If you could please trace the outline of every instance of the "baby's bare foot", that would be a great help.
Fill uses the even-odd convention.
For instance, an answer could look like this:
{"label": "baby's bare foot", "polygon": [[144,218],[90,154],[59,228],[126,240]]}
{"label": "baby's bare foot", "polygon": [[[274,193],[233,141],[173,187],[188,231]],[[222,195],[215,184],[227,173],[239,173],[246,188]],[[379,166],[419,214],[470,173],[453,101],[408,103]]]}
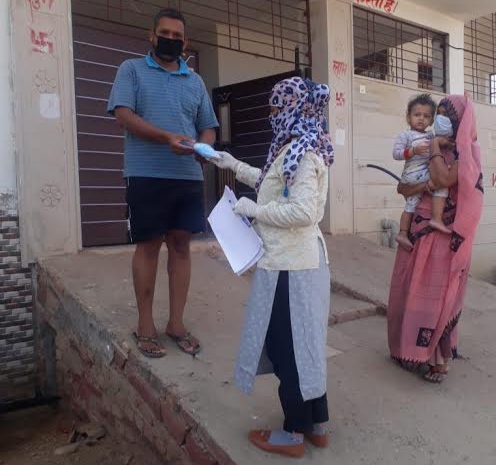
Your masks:
{"label": "baby's bare foot", "polygon": [[445,234],[450,234],[453,232],[445,226],[442,222],[434,220],[432,220],[429,222],[429,226],[434,229]]}

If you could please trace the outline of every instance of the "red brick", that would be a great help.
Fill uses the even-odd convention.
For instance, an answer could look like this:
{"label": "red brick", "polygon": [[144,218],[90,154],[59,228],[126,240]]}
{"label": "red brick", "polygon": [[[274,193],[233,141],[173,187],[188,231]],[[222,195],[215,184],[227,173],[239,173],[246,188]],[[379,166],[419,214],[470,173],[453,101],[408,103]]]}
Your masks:
{"label": "red brick", "polygon": [[76,352],[84,363],[89,367],[93,366],[94,361],[92,356],[90,352],[81,345],[78,345],[75,340],[71,338],[69,341],[69,347]]}
{"label": "red brick", "polygon": [[119,346],[117,344],[113,343],[113,348],[114,350],[112,364],[122,371],[124,368],[126,364],[128,357],[127,353]]}
{"label": "red brick", "polygon": [[142,431],[138,431],[138,429],[134,421],[134,416],[131,420],[129,417],[124,417],[121,422],[122,423],[128,427],[129,429],[134,431],[136,435],[137,436],[142,434]]}
{"label": "red brick", "polygon": [[71,378],[71,382],[74,384],[80,384],[81,382],[81,375],[78,374],[73,372],[69,372],[69,374]]}
{"label": "red brick", "polygon": [[137,434],[134,429],[125,423],[123,422],[116,422],[115,427],[118,432],[122,438],[123,437],[126,440],[131,444],[136,444]]}
{"label": "red brick", "polygon": [[87,396],[84,400],[84,404],[86,407],[86,411],[88,415],[92,421],[98,423],[102,423],[103,418],[101,414],[101,410],[102,404],[101,398],[93,396]]}
{"label": "red brick", "polygon": [[153,446],[160,456],[165,457],[166,457],[168,448],[168,442],[166,438],[162,436],[156,435],[154,438]]}
{"label": "red brick", "polygon": [[154,415],[158,420],[161,420],[161,408],[159,399],[155,395],[152,391],[150,387],[139,377],[134,373],[128,373],[128,379],[131,384],[149,407]]}
{"label": "red brick", "polygon": [[[186,423],[189,429],[197,429],[198,427],[198,421],[194,418],[190,412],[185,409],[184,410],[181,406],[180,415]],[[179,401],[178,404],[180,405]]]}
{"label": "red brick", "polygon": [[148,384],[150,380],[150,368],[143,364],[142,360],[136,356],[133,352],[128,352],[128,359],[126,365],[126,373],[132,373],[136,375]]}
{"label": "red brick", "polygon": [[155,427],[152,425],[145,423],[143,427],[143,433],[142,433],[145,438],[153,448],[157,448],[156,444],[159,443],[159,436]]}
{"label": "red brick", "polygon": [[72,411],[82,420],[86,422],[90,420],[90,419],[87,413],[83,407],[76,399],[72,398],[70,403]]}
{"label": "red brick", "polygon": [[205,445],[201,440],[199,436],[195,432],[191,432],[186,436],[185,448],[189,457],[193,464],[198,465],[217,465],[218,463],[212,455],[210,454]]}
{"label": "red brick", "polygon": [[185,449],[177,445],[174,441],[170,441],[167,448],[167,452],[165,457],[166,463],[172,463],[189,464],[190,462],[186,457]]}
{"label": "red brick", "polygon": [[122,404],[118,404],[114,402],[111,405],[111,411],[114,418],[119,421],[120,420],[123,418],[123,414],[122,410],[124,406]]}
{"label": "red brick", "polygon": [[[162,425],[156,414],[153,413],[151,409],[148,405],[141,397],[136,394],[135,398],[132,403],[130,401],[129,406],[132,408],[133,412],[138,412],[143,419],[145,423],[152,424],[158,424]],[[133,392],[137,392],[133,390]]]}
{"label": "red brick", "polygon": [[174,400],[171,395],[161,402],[161,415],[164,425],[170,434],[179,445],[183,445],[185,440],[186,435],[189,430],[189,428],[184,418],[181,414],[181,407]]}
{"label": "red brick", "polygon": [[64,352],[64,364],[69,368],[71,372],[83,375],[84,369],[84,364],[80,356],[79,352],[74,350],[71,348],[67,348]]}
{"label": "red brick", "polygon": [[133,420],[136,428],[142,435],[144,429],[145,421],[142,416],[138,412],[134,412],[134,416]]}
{"label": "red brick", "polygon": [[103,420],[104,424],[109,425],[113,428],[115,427],[115,418],[111,412],[106,408],[100,405],[99,410],[99,417]]}
{"label": "red brick", "polygon": [[215,458],[220,465],[235,465],[235,463],[227,453],[222,447],[218,445],[216,441],[202,428],[197,431],[197,433],[201,440],[205,445],[209,451]]}
{"label": "red brick", "polygon": [[92,384],[86,377],[82,377],[79,386],[78,394],[81,400],[85,401],[93,397],[101,398],[103,393],[94,386]]}

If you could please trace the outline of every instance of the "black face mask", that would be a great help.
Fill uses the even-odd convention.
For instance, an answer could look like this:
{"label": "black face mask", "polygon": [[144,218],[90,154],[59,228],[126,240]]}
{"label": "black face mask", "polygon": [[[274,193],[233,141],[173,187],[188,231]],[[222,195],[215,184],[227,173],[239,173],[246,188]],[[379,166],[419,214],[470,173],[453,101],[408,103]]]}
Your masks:
{"label": "black face mask", "polygon": [[184,41],[180,39],[174,39],[166,38],[161,36],[157,36],[157,43],[154,47],[154,53],[161,59],[172,62],[177,61],[180,57],[183,51],[184,45]]}

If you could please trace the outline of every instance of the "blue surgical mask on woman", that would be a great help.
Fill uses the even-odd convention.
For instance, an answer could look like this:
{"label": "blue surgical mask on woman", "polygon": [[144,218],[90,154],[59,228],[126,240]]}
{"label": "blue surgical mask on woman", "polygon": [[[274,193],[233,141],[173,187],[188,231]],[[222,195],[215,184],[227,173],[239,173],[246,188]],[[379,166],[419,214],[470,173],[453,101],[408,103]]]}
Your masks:
{"label": "blue surgical mask on woman", "polygon": [[440,136],[449,137],[453,135],[453,129],[451,121],[447,116],[441,115],[439,114],[435,117],[433,129],[435,136]]}

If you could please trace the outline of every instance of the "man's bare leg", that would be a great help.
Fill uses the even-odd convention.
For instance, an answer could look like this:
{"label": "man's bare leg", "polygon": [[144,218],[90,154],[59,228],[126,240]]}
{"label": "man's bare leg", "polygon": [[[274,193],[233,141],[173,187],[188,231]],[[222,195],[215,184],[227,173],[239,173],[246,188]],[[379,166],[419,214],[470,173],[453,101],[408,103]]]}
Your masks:
{"label": "man's bare leg", "polygon": [[[135,292],[139,315],[138,324],[137,335],[142,337],[157,338],[157,333],[153,317],[153,303],[158,262],[159,255],[161,246],[164,240],[161,237],[150,241],[137,244],[132,264],[133,278]],[[145,352],[161,353],[165,352],[163,346],[155,343],[142,341],[138,346]]]}
{"label": "man's bare leg", "polygon": [[[170,336],[178,338],[185,336],[188,332],[184,325],[184,311],[187,300],[191,277],[191,258],[190,251],[191,233],[186,231],[170,230],[165,239],[168,249],[168,261],[170,312],[169,321],[165,332]],[[178,343],[182,349],[189,353],[198,345],[198,341],[194,338],[190,336],[189,340],[179,341]]]}

